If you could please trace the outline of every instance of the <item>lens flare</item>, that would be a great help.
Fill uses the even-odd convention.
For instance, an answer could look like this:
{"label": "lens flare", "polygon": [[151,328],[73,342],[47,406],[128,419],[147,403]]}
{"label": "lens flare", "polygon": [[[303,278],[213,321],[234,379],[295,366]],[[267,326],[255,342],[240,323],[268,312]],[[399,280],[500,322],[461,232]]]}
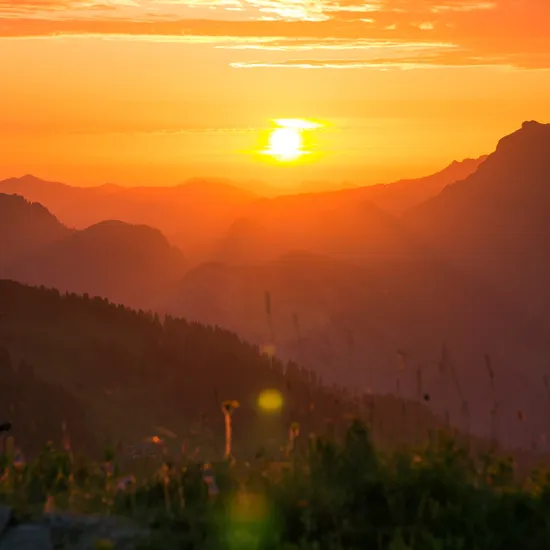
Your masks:
{"label": "lens flare", "polygon": [[258,404],[261,409],[267,412],[275,412],[281,409],[283,404],[283,398],[281,394],[278,390],[273,389],[269,389],[261,392],[258,399]]}

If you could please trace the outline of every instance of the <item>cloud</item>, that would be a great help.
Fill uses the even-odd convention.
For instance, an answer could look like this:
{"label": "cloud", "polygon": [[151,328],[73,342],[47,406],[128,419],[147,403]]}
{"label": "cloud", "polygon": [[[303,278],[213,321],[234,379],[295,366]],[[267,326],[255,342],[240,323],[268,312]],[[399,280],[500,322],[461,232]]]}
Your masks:
{"label": "cloud", "polygon": [[91,10],[93,11],[98,9],[105,10],[116,9],[116,6],[106,0],[45,0],[0,0],[0,15],[12,15],[25,16],[31,14],[36,14],[52,12],[60,12],[70,10],[81,10],[86,11]]}
{"label": "cloud", "polygon": [[454,44],[439,42],[408,41],[358,38],[349,37],[345,38],[299,38],[267,37],[249,37],[244,41],[239,40],[235,42],[228,39],[228,43],[214,46],[221,49],[242,50],[287,51],[315,51],[319,52],[325,50],[332,51],[363,50],[371,52],[374,56],[382,52],[388,56],[400,56],[414,54],[423,55],[431,52],[449,49],[457,49]]}
{"label": "cloud", "polygon": [[[429,44],[425,49],[442,52],[452,48],[457,51],[442,64],[453,66],[489,65],[533,69],[550,69],[550,0],[248,0],[0,0],[0,37],[9,38],[70,36],[96,36],[114,39],[122,39],[208,43],[221,48],[292,51],[372,49],[368,41],[382,43],[388,52],[400,51],[402,67],[437,65],[434,60],[426,62],[423,49],[416,49],[413,61],[409,53],[420,43]],[[313,54],[308,57],[317,64],[267,60],[234,62],[233,66],[305,67],[330,66]],[[371,60],[367,60],[370,69],[374,66]],[[333,67],[345,65],[335,62]],[[359,61],[356,68],[364,66]]]}
{"label": "cloud", "polygon": [[467,68],[478,67],[491,67],[503,69],[512,69],[510,65],[505,65],[501,62],[497,63],[492,63],[486,60],[461,57],[461,63],[457,64],[453,59],[442,56],[435,56],[400,58],[347,59],[332,59],[324,60],[312,59],[286,60],[275,62],[254,61],[250,62],[232,62],[231,66],[238,69],[263,68],[275,68],[324,69],[366,69],[389,70],[408,70],[417,69],[452,68],[460,67]]}

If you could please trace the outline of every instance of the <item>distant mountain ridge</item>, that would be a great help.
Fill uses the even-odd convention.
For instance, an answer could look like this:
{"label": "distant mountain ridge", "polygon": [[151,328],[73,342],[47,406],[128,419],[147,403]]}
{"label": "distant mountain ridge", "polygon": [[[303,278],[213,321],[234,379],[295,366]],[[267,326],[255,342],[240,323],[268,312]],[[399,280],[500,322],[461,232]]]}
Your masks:
{"label": "distant mountain ridge", "polygon": [[[227,179],[194,178],[181,185],[170,187],[122,187],[111,184],[95,187],[74,187],[56,182],[45,182],[31,175],[0,181],[0,192],[16,193],[43,204],[65,224],[81,229],[107,219],[116,219],[133,224],[144,224],[159,228],[171,242],[178,246],[190,260],[195,258],[197,262],[208,260],[215,243],[225,238],[226,233],[239,218],[261,216],[264,211],[285,208],[292,203],[305,210],[347,207],[369,201],[392,214],[398,214],[436,194],[446,185],[472,172],[483,161],[482,157],[453,163],[437,174],[413,180],[404,180],[391,184],[347,188],[323,192],[286,195],[268,198],[260,196],[264,186],[258,185],[259,193],[252,192],[249,184],[245,190]],[[317,217],[323,214],[319,210]]]}
{"label": "distant mountain ridge", "polygon": [[86,293],[107,297],[115,301],[139,307],[152,307],[170,284],[174,283],[182,277],[185,270],[185,261],[181,252],[170,244],[159,230],[145,226],[130,225],[119,221],[104,221],[80,231],[70,230],[62,224],[42,205],[28,202],[20,196],[0,194],[0,276],[10,277],[29,284],[52,286],[63,291]]}

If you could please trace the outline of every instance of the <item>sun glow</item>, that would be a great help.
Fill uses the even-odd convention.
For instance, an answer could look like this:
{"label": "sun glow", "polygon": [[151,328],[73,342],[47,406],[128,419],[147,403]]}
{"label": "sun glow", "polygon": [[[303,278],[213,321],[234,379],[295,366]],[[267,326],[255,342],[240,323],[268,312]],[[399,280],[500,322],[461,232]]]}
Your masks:
{"label": "sun glow", "polygon": [[268,146],[263,152],[269,155],[281,162],[290,162],[310,153],[304,146],[304,139],[303,135],[304,131],[315,129],[321,126],[319,123],[303,119],[277,119],[273,121],[277,126],[270,133],[268,140]]}
{"label": "sun glow", "polygon": [[277,128],[272,131],[269,140],[269,147],[268,152],[274,157],[282,161],[288,161],[296,159],[304,154],[302,137],[299,130],[295,128]]}

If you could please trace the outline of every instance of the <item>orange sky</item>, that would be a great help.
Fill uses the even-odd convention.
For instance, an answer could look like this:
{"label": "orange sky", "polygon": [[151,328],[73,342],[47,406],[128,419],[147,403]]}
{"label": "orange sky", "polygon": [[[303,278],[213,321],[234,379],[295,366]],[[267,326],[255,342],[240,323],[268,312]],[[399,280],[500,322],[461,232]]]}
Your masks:
{"label": "orange sky", "polygon": [[[226,176],[238,179],[262,179],[290,187],[295,180],[308,179],[369,183],[426,174],[455,160],[492,151],[500,136],[518,128],[523,120],[550,121],[550,0],[314,0],[0,0],[0,178],[27,173],[77,184],[175,184],[191,176]],[[318,154],[294,166],[278,165],[252,153],[275,118],[314,118],[328,124],[310,135]]]}

